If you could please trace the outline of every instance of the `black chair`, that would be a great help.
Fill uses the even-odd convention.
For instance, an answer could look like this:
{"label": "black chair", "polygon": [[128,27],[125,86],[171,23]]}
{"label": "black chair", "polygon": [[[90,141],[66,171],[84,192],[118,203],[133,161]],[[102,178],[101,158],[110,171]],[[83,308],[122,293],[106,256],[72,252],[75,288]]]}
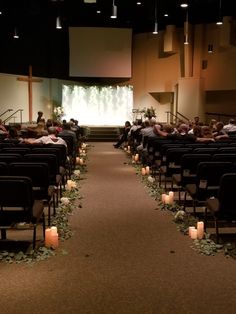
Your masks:
{"label": "black chair", "polygon": [[8,164],[12,162],[18,161],[22,160],[22,155],[18,154],[14,153],[16,154],[10,153],[2,153],[1,151],[0,156],[0,162],[4,162]]}
{"label": "black chair", "polygon": [[207,198],[216,196],[219,188],[220,180],[221,176],[226,173],[234,172],[235,168],[234,164],[230,162],[218,162],[210,161],[208,162],[200,162],[198,165],[196,178],[196,182],[191,184],[187,184],[185,187],[184,206],[184,210],[186,207],[186,199],[188,194],[191,197],[194,216],[196,213],[196,205],[200,204],[204,205]]}
{"label": "black chair", "polygon": [[171,181],[172,179],[173,174],[178,173],[180,173],[181,167],[181,159],[184,154],[192,152],[192,148],[184,147],[178,147],[174,148],[169,148],[165,153],[165,160],[163,161],[164,165],[163,164],[160,169],[159,182],[160,186],[162,181],[162,177],[164,174],[164,183],[165,189],[167,186],[167,181]]}
{"label": "black chair", "polygon": [[212,154],[212,155],[216,153],[217,153],[218,149],[218,147],[199,147],[201,148],[196,148],[192,151],[195,153],[206,154]]}
{"label": "black chair", "polygon": [[46,163],[48,164],[49,172],[49,179],[50,185],[51,185],[55,187],[56,197],[56,202],[57,206],[58,204],[59,195],[61,198],[62,194],[62,178],[60,174],[57,158],[54,154],[46,154],[34,153],[36,154],[30,153],[32,154],[26,154],[24,157],[24,161],[31,162],[41,162]]}
{"label": "black chair", "polygon": [[29,151],[32,150],[28,147],[22,147],[14,146],[16,147],[11,147],[3,148],[2,151],[4,153],[10,153],[24,155],[31,152]]}
{"label": "black chair", "polygon": [[43,202],[39,200],[35,200],[33,196],[32,181],[28,177],[10,176],[0,176],[0,209],[0,225],[2,240],[6,239],[6,231],[9,229],[20,229],[20,224],[25,223],[22,225],[28,228],[33,229],[33,248],[35,248],[36,242],[36,228],[42,217],[43,227],[43,238],[45,238],[45,230],[44,207]]}
{"label": "black chair", "polygon": [[0,176],[3,176],[8,174],[8,164],[5,162],[0,162]]}
{"label": "black chair", "polygon": [[29,177],[32,181],[34,198],[37,200],[43,200],[44,204],[48,207],[48,226],[51,222],[51,204],[53,207],[53,213],[55,216],[56,210],[56,206],[54,192],[54,186],[50,185],[49,176],[49,169],[47,163],[37,162],[16,162],[9,165],[9,175],[18,176],[25,176]]}
{"label": "black chair", "polygon": [[179,192],[179,202],[181,198],[180,193],[184,188],[187,184],[194,183],[195,183],[197,175],[197,168],[199,163],[202,162],[210,161],[212,157],[210,154],[202,154],[190,153],[188,154],[184,154],[181,159],[181,168],[180,173],[176,173],[172,175],[172,190],[174,184],[178,186]]}
{"label": "black chair", "polygon": [[214,154],[212,157],[212,160],[215,161],[226,161],[236,163],[236,153],[216,153],[218,154]]}
{"label": "black chair", "polygon": [[216,238],[217,244],[219,241],[219,222],[226,222],[226,227],[229,227],[232,223],[235,227],[236,213],[236,206],[234,200],[235,196],[236,178],[236,173],[227,173],[222,176],[220,181],[220,185],[218,193],[217,198],[210,198],[206,200],[205,219],[205,226],[207,226],[208,214],[213,216],[215,224]]}

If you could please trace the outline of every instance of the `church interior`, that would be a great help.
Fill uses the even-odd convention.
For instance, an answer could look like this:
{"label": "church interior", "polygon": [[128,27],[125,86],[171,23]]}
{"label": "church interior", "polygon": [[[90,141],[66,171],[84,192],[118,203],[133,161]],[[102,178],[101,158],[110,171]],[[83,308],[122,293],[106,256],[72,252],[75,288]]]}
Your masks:
{"label": "church interior", "polygon": [[236,181],[236,7],[231,0],[17,0],[0,0],[0,100],[0,227],[1,313],[22,313],[161,314],[235,313],[236,207],[234,200]]}

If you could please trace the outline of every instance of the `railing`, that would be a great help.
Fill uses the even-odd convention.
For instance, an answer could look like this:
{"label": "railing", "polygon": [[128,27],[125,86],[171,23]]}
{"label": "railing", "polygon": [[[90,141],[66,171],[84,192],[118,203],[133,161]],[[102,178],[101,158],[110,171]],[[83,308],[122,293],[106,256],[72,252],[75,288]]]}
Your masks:
{"label": "railing", "polygon": [[207,117],[207,121],[211,119],[215,119],[219,121],[225,122],[229,120],[231,118],[235,118],[236,120],[236,114],[234,115],[230,114],[226,114],[211,112],[206,112],[205,114]]}
{"label": "railing", "polygon": [[8,112],[13,111],[13,109],[9,109],[5,110],[2,114],[1,112],[0,116],[1,117]]}
{"label": "railing", "polygon": [[167,123],[174,123],[185,122],[187,123],[191,120],[189,119],[185,116],[178,112],[176,112],[176,114],[173,113],[169,111],[166,111],[167,115]]}
{"label": "railing", "polygon": [[12,118],[16,113],[20,112],[20,123],[22,123],[22,113],[23,109],[19,109],[17,110],[9,116],[4,120],[3,121],[4,124]]}

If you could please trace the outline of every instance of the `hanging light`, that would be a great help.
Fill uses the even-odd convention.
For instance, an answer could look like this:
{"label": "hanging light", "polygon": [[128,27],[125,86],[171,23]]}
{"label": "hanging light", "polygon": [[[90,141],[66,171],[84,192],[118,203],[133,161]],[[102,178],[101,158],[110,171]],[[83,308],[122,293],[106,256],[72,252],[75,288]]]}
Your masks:
{"label": "hanging light", "polygon": [[158,28],[157,13],[157,0],[155,2],[155,20],[153,34],[158,34]]}
{"label": "hanging light", "polygon": [[117,17],[117,6],[115,4],[115,0],[113,0],[112,13],[111,17],[112,19],[116,19]]}
{"label": "hanging light", "polygon": [[19,39],[19,34],[17,29],[15,26],[14,31],[13,38],[15,39]]}
{"label": "hanging light", "polygon": [[188,9],[186,12],[186,20],[184,24],[184,44],[187,45],[189,44],[189,30],[188,15]]}
{"label": "hanging light", "polygon": [[61,19],[59,15],[56,19],[56,28],[58,29],[62,29]]}
{"label": "hanging light", "polygon": [[188,2],[186,1],[181,1],[180,6],[180,7],[185,8],[189,7],[188,6]]}
{"label": "hanging light", "polygon": [[213,44],[208,44],[208,53],[211,53],[209,54],[213,53]]}
{"label": "hanging light", "polygon": [[219,0],[219,8],[218,21],[215,23],[218,25],[222,25],[223,23],[222,16],[222,12],[221,11],[222,5],[221,0]]}

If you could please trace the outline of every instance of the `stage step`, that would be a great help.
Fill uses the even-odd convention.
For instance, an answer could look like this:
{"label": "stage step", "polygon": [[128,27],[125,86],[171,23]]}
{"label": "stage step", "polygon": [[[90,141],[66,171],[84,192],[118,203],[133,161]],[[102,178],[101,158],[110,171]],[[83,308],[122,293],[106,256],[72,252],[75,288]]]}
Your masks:
{"label": "stage step", "polygon": [[120,133],[120,129],[123,127],[116,126],[114,127],[89,127],[89,130],[87,138],[88,141],[110,142],[116,142]]}

